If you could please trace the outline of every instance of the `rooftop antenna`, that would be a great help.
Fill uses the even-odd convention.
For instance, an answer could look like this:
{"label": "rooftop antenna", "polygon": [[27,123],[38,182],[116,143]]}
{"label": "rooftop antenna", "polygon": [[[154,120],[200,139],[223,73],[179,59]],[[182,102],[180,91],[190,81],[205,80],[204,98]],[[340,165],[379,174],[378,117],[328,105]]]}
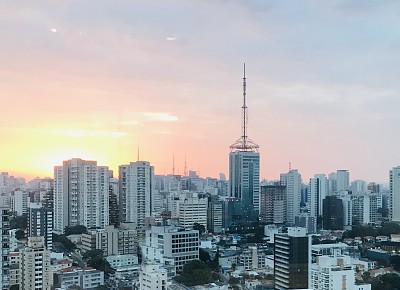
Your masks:
{"label": "rooftop antenna", "polygon": [[241,138],[238,139],[235,143],[230,146],[231,151],[236,150],[244,151],[248,151],[252,152],[257,151],[258,153],[259,146],[247,136],[247,131],[248,115],[246,101],[246,75],[245,64],[244,62],[243,73],[243,95],[242,116],[242,133]]}
{"label": "rooftop antenna", "polygon": [[289,171],[291,171],[291,162],[289,162]]}
{"label": "rooftop antenna", "polygon": [[175,175],[175,167],[174,154],[173,156],[173,161],[172,174]]}
{"label": "rooftop antenna", "polygon": [[140,161],[140,151],[139,140],[138,140],[137,155],[137,161]]}
{"label": "rooftop antenna", "polygon": [[187,163],[186,156],[185,156],[184,171],[184,176],[187,176],[188,172],[187,174]]}

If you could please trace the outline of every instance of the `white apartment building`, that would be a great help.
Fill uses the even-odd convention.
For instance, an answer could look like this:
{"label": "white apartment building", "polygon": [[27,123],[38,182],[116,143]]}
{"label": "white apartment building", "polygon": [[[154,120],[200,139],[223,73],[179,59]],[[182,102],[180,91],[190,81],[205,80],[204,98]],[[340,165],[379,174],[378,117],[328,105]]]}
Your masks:
{"label": "white apartment building", "polygon": [[89,228],[94,227],[103,227],[109,224],[109,185],[110,173],[107,166],[98,166],[96,161],[87,161],[80,159],[73,159],[63,162],[63,166],[55,166],[54,171],[54,232],[59,233],[63,233],[65,226],[83,225]]}
{"label": "white apartment building", "polygon": [[244,270],[249,271],[264,269],[266,266],[266,256],[265,252],[261,249],[259,249],[255,246],[251,246],[246,249],[242,251],[238,257],[239,265],[244,267]]}
{"label": "white apartment building", "polygon": [[140,282],[139,290],[147,290],[151,289],[166,290],[168,289],[167,280],[167,270],[165,269],[159,264],[152,263],[148,264],[145,263],[141,265],[141,270],[139,276],[139,284]]}
{"label": "white apartment building", "polygon": [[44,237],[28,237],[28,243],[26,247],[20,252],[20,289],[35,289],[50,290],[52,285],[50,283],[50,251],[45,248],[44,241]]}
{"label": "white apartment building", "polygon": [[286,206],[286,213],[287,215],[286,220],[289,225],[295,225],[295,216],[298,216],[300,214],[301,192],[302,182],[300,173],[296,170],[291,170],[285,174],[281,174],[280,179],[282,184],[286,186],[287,197]]}
{"label": "white apartment building", "polygon": [[169,261],[173,260],[177,271],[181,271],[185,263],[199,258],[199,232],[196,230],[185,230],[184,228],[161,226],[162,227],[154,226],[150,228],[152,229],[146,230],[146,236],[145,243],[142,247],[143,260],[151,261],[155,261],[164,265],[166,265]]}
{"label": "white apartment building", "polygon": [[107,226],[103,229],[96,229],[88,230],[88,233],[82,233],[82,250],[86,251],[98,249],[103,251],[104,256],[116,255],[133,254],[137,254],[137,247],[138,243],[137,236],[137,231],[134,224],[128,223],[121,223],[120,228],[116,228],[112,225]]}
{"label": "white apartment building", "polygon": [[186,228],[192,228],[195,223],[202,225],[207,229],[207,216],[208,198],[201,198],[197,197],[190,197],[186,198],[179,203],[179,226]]}
{"label": "white apartment building", "polygon": [[17,190],[13,192],[12,191],[10,198],[11,207],[11,211],[16,213],[19,216],[27,213],[28,205],[28,193],[23,191]]}
{"label": "white apartment building", "polygon": [[355,265],[352,266],[350,256],[321,256],[317,258],[317,263],[311,265],[311,278],[309,288],[316,290],[340,290],[344,289],[365,290],[371,290],[371,284],[356,285],[355,276]]}
{"label": "white apartment building", "polygon": [[323,201],[328,194],[328,180],[324,174],[317,174],[312,178],[310,178],[308,194],[308,203],[309,215],[316,218],[323,215]]}
{"label": "white apartment building", "polygon": [[382,194],[352,194],[352,224],[365,224],[376,223],[381,216],[381,214],[377,212],[379,208],[382,208]]}
{"label": "white apartment building", "polygon": [[389,212],[389,216],[392,221],[400,222],[400,211],[398,210],[393,210],[395,209],[399,209],[400,207],[400,166],[396,166],[398,167],[393,167],[390,171],[390,193]]}
{"label": "white apartment building", "polygon": [[349,170],[337,170],[336,175],[336,188],[337,192],[349,190],[350,184]]}
{"label": "white apartment building", "polygon": [[367,182],[363,180],[355,180],[351,182],[350,190],[352,191],[352,194],[363,194],[367,192]]}
{"label": "white apartment building", "polygon": [[75,268],[71,267],[73,268],[68,268],[61,271],[59,278],[60,283],[61,281],[61,288],[67,289],[71,286],[76,285],[82,288],[79,289],[95,289],[97,286],[104,285],[104,272],[91,268],[85,268],[83,269],[79,268]]}
{"label": "white apartment building", "polygon": [[128,254],[124,255],[115,255],[107,256],[106,259],[109,263],[112,269],[120,268],[126,268],[139,265],[138,264],[138,257],[135,255],[131,254]]}
{"label": "white apartment building", "polygon": [[150,165],[150,163],[146,161],[139,161],[135,162],[132,162],[128,165],[123,165],[119,166],[119,184],[120,196],[119,200],[120,216],[121,221],[136,223],[138,229],[144,229],[145,225],[145,218],[151,216],[152,202],[152,198],[155,191],[154,186],[154,167]]}

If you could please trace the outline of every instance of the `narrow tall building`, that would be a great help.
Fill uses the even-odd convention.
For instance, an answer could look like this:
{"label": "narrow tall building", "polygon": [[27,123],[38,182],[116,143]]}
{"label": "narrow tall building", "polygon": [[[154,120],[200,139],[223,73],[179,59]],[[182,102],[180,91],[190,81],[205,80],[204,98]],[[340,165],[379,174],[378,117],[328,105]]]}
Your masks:
{"label": "narrow tall building", "polygon": [[286,187],[280,183],[272,185],[261,185],[260,206],[260,220],[265,223],[270,224],[286,224]]}
{"label": "narrow tall building", "polygon": [[120,220],[123,222],[129,222],[136,223],[137,227],[144,229],[145,225],[145,218],[151,216],[152,198],[154,191],[154,167],[150,165],[150,163],[146,161],[138,161],[136,162],[132,162],[128,165],[123,165],[119,166],[119,206]]}
{"label": "narrow tall building", "polygon": [[349,190],[350,186],[350,182],[349,171],[347,170],[337,170],[336,177],[336,186],[337,192]]}
{"label": "narrow tall building", "polygon": [[259,210],[260,188],[260,155],[258,151],[259,146],[250,139],[247,134],[247,124],[248,114],[246,102],[246,80],[245,71],[244,69],[243,84],[243,95],[242,118],[242,135],[235,143],[230,146],[229,163],[229,188],[230,196],[239,199],[241,204],[242,220],[247,221],[258,219]]}
{"label": "narrow tall building", "polygon": [[9,245],[10,236],[9,232],[10,228],[9,221],[9,211],[7,207],[0,207],[0,215],[1,220],[0,227],[0,242],[1,248],[0,275],[0,289],[4,290],[9,289],[9,254],[10,250]]}
{"label": "narrow tall building", "polygon": [[109,181],[110,173],[107,166],[98,166],[96,161],[87,161],[80,159],[73,159],[63,162],[63,166],[56,166],[54,169],[54,232],[59,233],[63,233],[65,227],[70,226],[83,225],[87,227],[103,227],[109,224]]}
{"label": "narrow tall building", "polygon": [[286,207],[286,213],[287,215],[286,220],[289,225],[295,225],[295,217],[300,214],[301,193],[302,185],[302,181],[300,173],[295,169],[291,169],[287,174],[281,174],[280,178],[282,184],[286,186],[286,194],[287,198]]}
{"label": "narrow tall building", "polygon": [[310,178],[308,196],[308,204],[309,212],[310,216],[314,217],[317,219],[323,215],[323,201],[328,194],[328,180],[324,174],[317,174],[312,178]]}
{"label": "narrow tall building", "polygon": [[[393,167],[390,171],[390,193],[389,212],[389,216],[391,220],[396,222],[400,222],[400,210],[398,210],[400,207],[400,166],[396,166],[398,167]],[[396,209],[397,207],[397,210],[393,210]]]}
{"label": "narrow tall building", "polygon": [[44,237],[44,242],[45,246],[48,250],[52,250],[52,243],[53,221],[53,208],[47,208],[41,203],[30,203],[28,211],[28,237],[35,237],[40,236]]}
{"label": "narrow tall building", "polygon": [[309,236],[307,236],[305,228],[293,227],[288,227],[288,234],[275,234],[274,242],[274,265],[275,289],[307,289],[310,276],[311,254],[311,240]]}

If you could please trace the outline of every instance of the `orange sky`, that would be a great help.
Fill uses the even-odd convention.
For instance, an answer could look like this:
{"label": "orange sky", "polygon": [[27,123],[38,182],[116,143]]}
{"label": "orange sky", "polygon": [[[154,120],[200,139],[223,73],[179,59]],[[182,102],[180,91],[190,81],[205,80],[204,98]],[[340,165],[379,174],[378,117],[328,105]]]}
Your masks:
{"label": "orange sky", "polygon": [[202,176],[217,177],[219,172],[227,173],[229,147],[240,135],[242,91],[242,62],[247,62],[249,121],[249,136],[260,145],[262,178],[274,179],[287,170],[289,162],[302,173],[305,180],[316,173],[329,173],[338,169],[349,169],[352,179],[387,182],[388,170],[400,163],[397,152],[400,145],[397,126],[399,117],[397,109],[400,105],[398,76],[400,66],[395,38],[400,8],[398,4],[344,4],[340,1],[325,3],[301,3],[268,1],[196,2],[176,0],[166,3],[162,1],[126,1],[117,5],[100,0],[95,3],[76,1],[24,3],[7,0],[0,3],[0,107],[0,170],[30,177],[52,175],[53,166],[73,157],[94,160],[116,171],[118,165],[137,160],[137,145],[140,143],[140,159],[151,161],[158,174],[171,174],[174,155],[176,172],[183,173],[185,155],[189,169],[199,171]]}

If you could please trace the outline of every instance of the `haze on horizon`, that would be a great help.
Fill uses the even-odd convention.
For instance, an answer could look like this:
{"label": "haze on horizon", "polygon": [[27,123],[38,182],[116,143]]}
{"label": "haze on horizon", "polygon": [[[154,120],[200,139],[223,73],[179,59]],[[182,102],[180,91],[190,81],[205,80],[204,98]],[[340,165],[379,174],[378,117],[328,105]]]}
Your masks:
{"label": "haze on horizon", "polygon": [[0,170],[27,176],[52,176],[53,167],[72,157],[95,160],[117,172],[117,166],[137,160],[137,144],[140,143],[140,159],[151,161],[159,175],[171,173],[174,154],[176,172],[183,173],[185,155],[189,169],[199,171],[200,175],[216,177],[219,172],[228,172],[229,146],[240,136],[242,95],[242,65],[246,61],[249,116],[249,137],[260,145],[261,163],[261,178],[278,179],[280,173],[287,171],[289,162],[301,172],[304,181],[316,173],[329,173],[338,169],[349,169],[351,179],[388,182],[388,169],[399,164],[400,135],[398,135],[400,76],[400,1],[275,1],[271,0],[233,1],[147,1],[63,1],[4,1],[0,2],[0,106]]}

